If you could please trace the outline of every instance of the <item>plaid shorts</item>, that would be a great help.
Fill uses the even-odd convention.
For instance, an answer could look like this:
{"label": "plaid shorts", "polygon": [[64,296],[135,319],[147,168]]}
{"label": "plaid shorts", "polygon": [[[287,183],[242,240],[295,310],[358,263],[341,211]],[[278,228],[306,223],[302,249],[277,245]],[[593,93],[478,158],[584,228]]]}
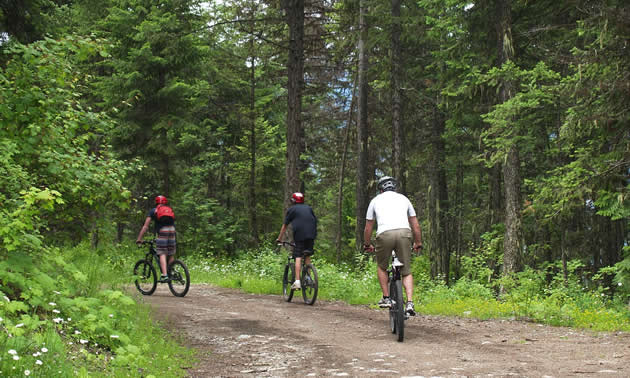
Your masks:
{"label": "plaid shorts", "polygon": [[158,255],[163,255],[165,254],[169,256],[176,254],[176,232],[174,226],[163,226],[159,231],[156,240],[156,251]]}

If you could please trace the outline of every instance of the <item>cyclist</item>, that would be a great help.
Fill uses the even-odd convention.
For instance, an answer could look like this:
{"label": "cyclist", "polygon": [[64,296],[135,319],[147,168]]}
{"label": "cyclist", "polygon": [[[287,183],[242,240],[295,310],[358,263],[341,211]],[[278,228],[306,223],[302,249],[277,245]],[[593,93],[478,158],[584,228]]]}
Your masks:
{"label": "cyclist", "polygon": [[300,279],[302,258],[304,258],[306,264],[311,264],[311,257],[314,252],[314,241],[317,235],[317,219],[311,207],[304,203],[304,195],[299,192],[294,192],[291,197],[292,206],[288,209],[278,237],[277,242],[281,242],[287,226],[290,224],[292,228],[295,245],[293,249],[293,257],[295,257],[295,263],[296,281],[292,284],[291,288],[295,290],[301,290],[301,284]]}
{"label": "cyclist", "polygon": [[[396,180],[389,176],[383,176],[378,183],[379,194],[372,199],[368,207],[364,232],[364,249],[371,252],[375,252],[377,261],[377,274],[383,294],[377,305],[382,308],[388,308],[392,305],[389,295],[387,268],[391,258],[391,253],[394,249],[399,259],[404,265],[402,269],[402,282],[406,292],[407,300],[405,311],[409,316],[415,316],[415,311],[413,300],[413,277],[410,270],[412,239],[412,233],[414,239],[413,246],[414,252],[422,248],[422,240],[421,229],[416,216],[415,210],[407,197],[396,192]],[[371,241],[372,233],[375,221],[377,223],[376,242],[376,248]]]}
{"label": "cyclist", "polygon": [[148,213],[144,223],[138,235],[136,242],[138,244],[142,244],[142,238],[148,229],[152,220],[155,220],[156,247],[156,251],[160,261],[161,276],[159,282],[168,282],[167,267],[167,255],[169,264],[173,262],[176,249],[176,233],[174,221],[175,216],[171,208],[167,205],[168,201],[166,197],[162,195],[158,195],[155,199],[156,207],[152,208]]}

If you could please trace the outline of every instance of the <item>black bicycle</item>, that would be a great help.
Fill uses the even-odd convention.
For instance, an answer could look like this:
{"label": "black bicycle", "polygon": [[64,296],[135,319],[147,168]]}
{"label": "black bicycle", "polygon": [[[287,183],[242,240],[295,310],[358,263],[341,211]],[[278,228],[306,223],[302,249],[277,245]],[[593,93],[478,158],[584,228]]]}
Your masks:
{"label": "black bicycle", "polygon": [[[159,257],[155,249],[155,240],[143,241],[140,245],[150,245],[144,258],[136,262],[133,271],[135,278],[135,284],[138,290],[144,295],[152,295],[155,291],[157,287],[158,281],[157,271],[160,271]],[[164,282],[159,283],[167,283],[172,294],[178,297],[184,297],[188,292],[190,285],[190,277],[188,269],[183,261],[175,259],[168,266],[168,279]]]}
{"label": "black bicycle", "polygon": [[[317,297],[318,289],[318,277],[316,267],[312,264],[307,264],[303,263],[301,269],[301,289],[304,302],[309,305],[313,305]],[[283,288],[283,297],[285,301],[289,302],[291,301],[296,290],[291,287],[295,280],[295,259],[292,253],[289,253],[285,267],[282,280]],[[294,249],[295,244],[287,242],[280,242],[278,246],[289,246]]]}
{"label": "black bicycle", "polygon": [[404,307],[401,273],[401,269],[404,264],[397,258],[395,251],[392,251],[392,260],[391,267],[387,270],[388,276],[389,293],[391,301],[391,306],[389,310],[389,317],[391,330],[393,334],[397,334],[399,342],[402,342],[404,338],[404,322],[407,317]]}

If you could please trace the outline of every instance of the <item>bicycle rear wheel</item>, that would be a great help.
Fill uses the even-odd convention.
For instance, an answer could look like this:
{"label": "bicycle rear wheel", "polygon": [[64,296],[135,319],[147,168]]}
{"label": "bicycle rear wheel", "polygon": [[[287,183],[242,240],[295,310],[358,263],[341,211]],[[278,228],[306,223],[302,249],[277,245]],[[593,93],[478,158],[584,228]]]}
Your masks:
{"label": "bicycle rear wheel", "polygon": [[295,279],[295,266],[289,262],[285,267],[283,277],[283,297],[285,301],[290,302],[293,297],[294,291],[291,287]]}
{"label": "bicycle rear wheel", "polygon": [[134,268],[133,273],[135,277],[135,285],[142,295],[152,295],[156,289],[157,285],[157,275],[155,269],[151,263],[145,260],[140,260],[136,262]]}
{"label": "bicycle rear wheel", "polygon": [[[390,326],[392,334],[395,334],[397,329],[396,326],[397,325],[396,318],[396,309],[392,302],[392,306],[389,309],[389,316]],[[389,286],[390,300],[394,301],[396,294],[396,289],[395,280],[392,280],[392,278],[390,275],[389,280]]]}
{"label": "bicycle rear wheel", "polygon": [[[398,336],[397,341],[402,342],[404,338],[404,322],[405,318],[402,288],[402,280],[395,280],[394,283],[395,288],[394,293],[395,298],[392,298],[392,307],[395,313],[395,324],[396,332]],[[390,297],[392,294],[390,292]]]}
{"label": "bicycle rear wheel", "polygon": [[305,303],[309,305],[313,305],[317,297],[318,289],[318,277],[316,268],[311,264],[307,264],[304,268],[302,274],[301,280],[302,292],[303,298]]}
{"label": "bicycle rear wheel", "polygon": [[168,266],[168,275],[169,279],[168,284],[170,290],[173,295],[179,297],[184,297],[187,293],[189,289],[190,285],[190,277],[189,272],[185,263],[180,260],[175,260]]}

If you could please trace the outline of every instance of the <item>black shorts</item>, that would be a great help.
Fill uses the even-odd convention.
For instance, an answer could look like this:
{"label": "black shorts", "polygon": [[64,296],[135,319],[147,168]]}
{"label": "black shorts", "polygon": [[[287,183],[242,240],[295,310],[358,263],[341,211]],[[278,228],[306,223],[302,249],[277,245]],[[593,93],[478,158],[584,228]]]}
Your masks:
{"label": "black shorts", "polygon": [[314,252],[314,239],[306,239],[301,241],[295,241],[295,246],[293,249],[293,257],[297,258],[301,258],[307,256],[312,256]]}

